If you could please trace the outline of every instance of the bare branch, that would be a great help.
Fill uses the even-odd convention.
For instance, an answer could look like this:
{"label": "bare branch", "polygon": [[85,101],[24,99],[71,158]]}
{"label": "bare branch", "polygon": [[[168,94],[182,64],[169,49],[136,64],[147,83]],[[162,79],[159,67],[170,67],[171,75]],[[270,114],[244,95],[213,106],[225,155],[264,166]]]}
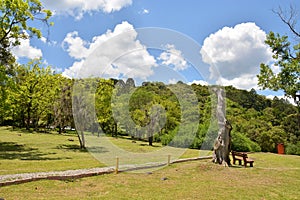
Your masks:
{"label": "bare branch", "polygon": [[279,7],[278,10],[273,10],[273,12],[277,15],[278,15],[282,22],[284,22],[289,28],[292,32],[294,34],[298,37],[300,38],[300,32],[297,31],[295,25],[296,27],[297,21],[297,17],[298,13],[294,6],[290,5],[289,11],[288,12],[281,9],[283,8]]}

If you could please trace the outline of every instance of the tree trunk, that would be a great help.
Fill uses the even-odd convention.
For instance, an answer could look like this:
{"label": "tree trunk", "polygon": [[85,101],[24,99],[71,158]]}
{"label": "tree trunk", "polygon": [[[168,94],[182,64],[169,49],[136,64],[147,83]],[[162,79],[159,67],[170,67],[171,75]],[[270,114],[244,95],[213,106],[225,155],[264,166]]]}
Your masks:
{"label": "tree trunk", "polygon": [[31,106],[29,105],[28,104],[27,111],[27,117],[26,130],[29,130],[30,126],[30,116],[31,118],[30,114],[31,110]]}
{"label": "tree trunk", "polygon": [[149,146],[153,146],[153,136],[151,136],[153,135],[149,136],[148,140],[149,142]]}
{"label": "tree trunk", "polygon": [[59,128],[58,133],[61,134],[62,134],[62,129],[60,125],[59,124],[58,130]]}
{"label": "tree trunk", "polygon": [[80,143],[80,147],[81,149],[85,149],[86,148],[85,145],[85,140],[83,131],[80,131],[80,135],[76,130],[78,138]]}
{"label": "tree trunk", "polygon": [[85,138],[84,133],[82,130],[81,133],[82,144],[81,148],[85,149],[86,148],[85,145]]}
{"label": "tree trunk", "polygon": [[215,93],[216,91],[217,99],[217,105],[216,116],[219,127],[219,130],[218,135],[215,141],[214,147],[213,158],[213,162],[226,165],[231,166],[229,155],[231,150],[231,137],[230,133],[232,128],[231,124],[226,120],[225,115],[225,95],[223,89],[216,88]]}

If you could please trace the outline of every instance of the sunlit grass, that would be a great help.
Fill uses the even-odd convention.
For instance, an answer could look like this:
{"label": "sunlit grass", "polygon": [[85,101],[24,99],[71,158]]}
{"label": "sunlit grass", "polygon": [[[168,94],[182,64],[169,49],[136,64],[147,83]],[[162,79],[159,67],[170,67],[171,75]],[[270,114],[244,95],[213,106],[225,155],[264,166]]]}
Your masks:
{"label": "sunlit grass", "polygon": [[[107,166],[96,159],[87,151],[80,149],[77,135],[73,134],[64,134],[60,135],[56,133],[31,133],[13,130],[9,127],[0,127],[0,175],[9,174],[33,172],[40,172],[62,170],[77,169],[86,168],[103,167]],[[164,147],[159,143],[154,143],[153,146],[149,146],[147,142],[138,140],[134,141],[127,137],[112,138],[108,137],[113,144],[126,151],[137,153],[144,153],[156,151]],[[185,151],[181,158],[195,157],[199,157],[199,150],[183,149]],[[162,159],[167,161],[167,157],[163,157]]]}
{"label": "sunlit grass", "polygon": [[255,161],[253,168],[246,168],[238,166],[228,168],[220,165],[213,164],[210,160],[198,161],[174,164],[159,170],[152,173],[128,173],[112,174],[80,179],[64,181],[49,181],[45,180],[18,185],[4,187],[0,188],[0,196],[6,199],[223,199],[263,199],[268,200],[295,199],[299,199],[300,173],[300,160],[298,156],[285,156],[273,154],[257,153],[250,155]]}
{"label": "sunlit grass", "polygon": [[59,170],[64,170],[86,168],[100,167],[105,166],[95,159],[87,152],[79,148],[78,136],[70,134],[66,135],[39,133],[29,133],[17,131],[13,131],[9,128],[1,127],[0,130],[0,174],[9,174],[31,172],[35,172]]}

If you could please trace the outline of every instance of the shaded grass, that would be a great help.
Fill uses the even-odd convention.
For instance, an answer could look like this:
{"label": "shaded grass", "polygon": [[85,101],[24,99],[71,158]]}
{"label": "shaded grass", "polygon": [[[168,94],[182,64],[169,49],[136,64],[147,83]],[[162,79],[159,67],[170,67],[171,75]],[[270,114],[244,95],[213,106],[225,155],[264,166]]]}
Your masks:
{"label": "shaded grass", "polygon": [[[56,133],[38,133],[32,132],[30,133],[23,130],[13,130],[9,127],[0,127],[0,175],[33,172],[55,171],[75,169],[100,167],[104,167],[105,165],[96,160],[90,153],[83,149],[80,149],[79,142],[76,134],[64,134],[60,135]],[[143,141],[136,141],[134,144],[129,137],[121,137],[119,138],[110,138],[110,141],[114,144],[127,151],[131,152],[142,153],[154,151],[162,148],[162,144],[156,143],[152,146],[149,146],[147,142]],[[199,156],[199,151],[188,149],[182,157],[186,158],[189,157],[195,157]],[[90,151],[99,153],[106,152],[106,148],[99,146],[89,148]]]}
{"label": "shaded grass", "polygon": [[[154,141],[153,146],[149,146],[147,141],[139,140],[134,140],[129,137],[125,136],[117,138],[110,138],[110,141],[115,145],[125,150],[130,152],[141,153],[145,153],[159,150],[164,147],[161,143],[157,143],[155,142]],[[186,150],[182,156],[179,158],[186,158],[199,157],[200,155],[204,155],[211,154],[211,152],[209,151],[200,151],[196,149],[186,149]]]}
{"label": "shaded grass", "polygon": [[[255,160],[254,168],[233,167],[229,168],[214,164],[209,161],[198,161],[176,164],[172,165],[151,173],[143,173],[139,174],[131,173],[112,174],[74,180],[62,181],[41,181],[0,188],[0,193],[2,197],[9,199],[192,199],[271,199],[298,199],[300,194],[299,192],[300,180],[300,164],[299,157],[295,156],[283,156],[272,154],[258,154],[251,155]],[[267,168],[270,164],[273,168]]]}
{"label": "shaded grass", "polygon": [[95,159],[86,151],[80,149],[78,140],[76,135],[61,135],[57,134],[33,133],[18,131],[11,131],[11,128],[7,127],[0,127],[0,175],[7,174],[48,171],[76,169],[98,167],[104,166]]}

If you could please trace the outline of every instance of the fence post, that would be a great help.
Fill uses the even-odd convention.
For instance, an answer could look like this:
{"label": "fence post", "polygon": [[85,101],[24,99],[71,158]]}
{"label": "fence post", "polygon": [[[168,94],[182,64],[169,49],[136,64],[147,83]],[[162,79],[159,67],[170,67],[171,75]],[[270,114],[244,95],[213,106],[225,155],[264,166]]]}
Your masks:
{"label": "fence post", "polygon": [[116,161],[115,174],[118,174],[119,168],[119,157],[116,157]]}
{"label": "fence post", "polygon": [[168,155],[168,160],[167,164],[169,167],[171,159],[171,155]]}

